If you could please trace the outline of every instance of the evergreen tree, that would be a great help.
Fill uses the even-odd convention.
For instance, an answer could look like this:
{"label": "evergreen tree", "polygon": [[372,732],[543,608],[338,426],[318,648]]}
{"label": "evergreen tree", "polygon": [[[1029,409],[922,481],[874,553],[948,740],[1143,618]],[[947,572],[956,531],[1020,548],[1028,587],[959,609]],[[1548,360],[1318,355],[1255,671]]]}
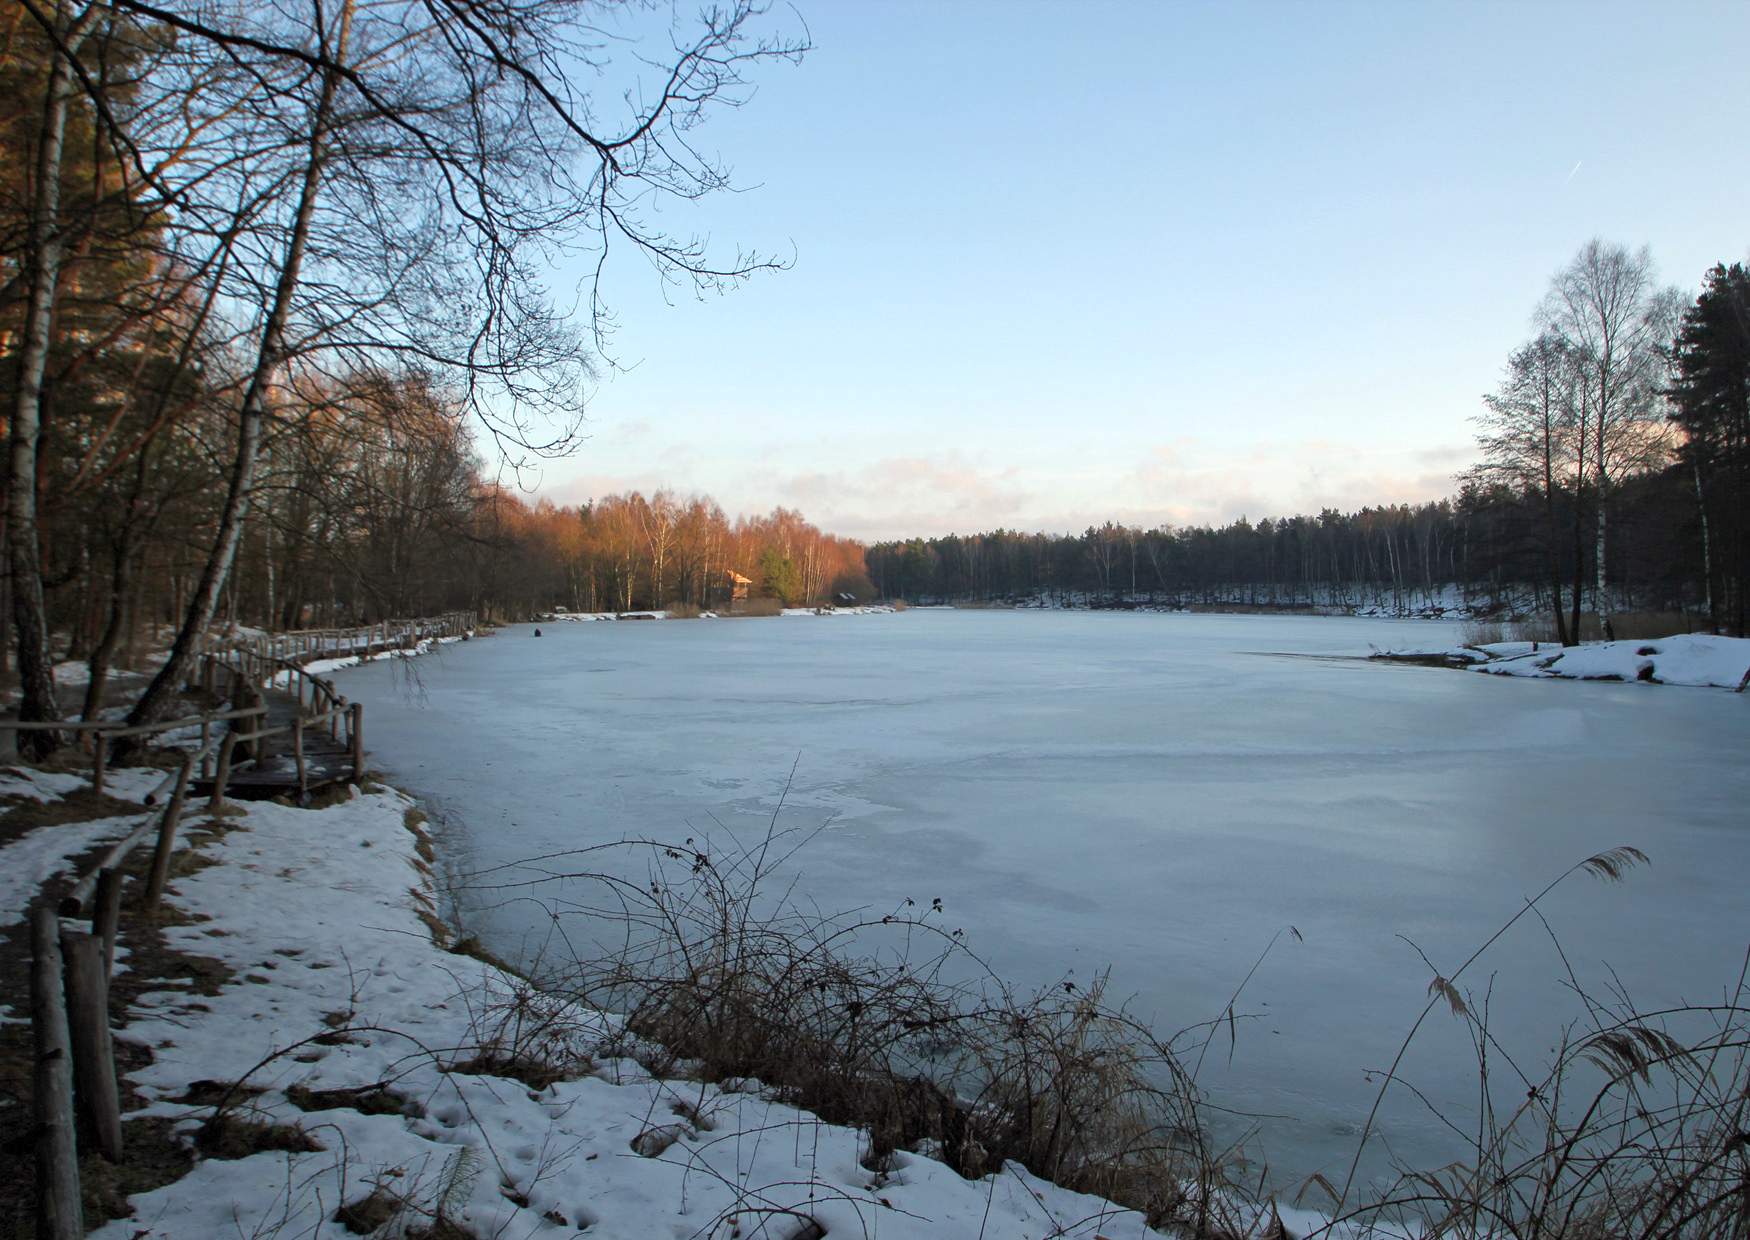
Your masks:
{"label": "evergreen tree", "polygon": [[779,599],[786,606],[794,605],[802,599],[803,593],[801,575],[794,561],[777,549],[769,547],[762,552],[760,559],[760,592],[763,597]]}
{"label": "evergreen tree", "polygon": [[1717,265],[1707,273],[1704,291],[1684,315],[1674,345],[1675,379],[1670,417],[1685,433],[1680,456],[1692,471],[1698,503],[1703,565],[1709,611],[1717,628],[1723,615],[1740,636],[1746,632],[1745,585],[1750,572],[1746,492],[1750,490],[1750,272],[1736,262],[1731,266]]}

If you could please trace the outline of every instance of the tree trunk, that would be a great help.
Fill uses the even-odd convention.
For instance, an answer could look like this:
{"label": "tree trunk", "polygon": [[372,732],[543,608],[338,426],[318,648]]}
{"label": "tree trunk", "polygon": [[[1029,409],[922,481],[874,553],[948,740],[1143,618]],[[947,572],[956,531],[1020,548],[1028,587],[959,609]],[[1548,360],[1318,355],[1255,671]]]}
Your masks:
{"label": "tree trunk", "polygon": [[[304,171],[297,210],[269,316],[264,325],[256,362],[239,411],[238,449],[215,539],[166,661],[128,717],[130,727],[153,720],[165,709],[194,655],[200,638],[210,623],[234,561],[249,506],[265,411],[268,384],[281,359],[284,335],[309,238],[340,78],[339,68],[331,67],[325,74],[311,130],[308,161]],[[354,4],[350,0],[342,8],[335,58],[345,59]]]}
{"label": "tree trunk", "polygon": [[1552,414],[1546,394],[1543,418],[1543,476],[1545,511],[1548,530],[1548,567],[1552,592],[1551,599],[1559,644],[1565,648],[1577,643],[1577,633],[1572,640],[1564,620],[1558,551],[1560,534],[1554,501],[1554,444],[1551,429]]}
{"label": "tree trunk", "polygon": [[[75,90],[70,59],[98,17],[96,4],[74,23],[67,20],[67,0],[59,0],[54,18],[66,50],[51,49],[26,246],[21,261],[29,273],[29,294],[21,332],[22,342],[9,437],[7,548],[21,692],[19,719],[29,721],[60,719],[49,648],[37,519],[38,446],[42,431],[43,388],[51,342],[53,313],[64,250],[59,214],[67,110]],[[21,744],[40,757],[60,743],[57,732],[40,731],[23,734]]]}
{"label": "tree trunk", "polygon": [[1597,514],[1595,541],[1595,602],[1603,640],[1614,640],[1607,576],[1607,514],[1609,479],[1606,456],[1606,436],[1610,393],[1609,380],[1611,361],[1611,349],[1607,344],[1600,365],[1600,398],[1595,429],[1597,459],[1595,465],[1597,497]]}
{"label": "tree trunk", "polygon": [[1700,525],[1704,593],[1710,633],[1717,635],[1720,631],[1713,587],[1712,555],[1707,507],[1699,462],[1694,462],[1692,466],[1695,492],[1697,501]]}
{"label": "tree trunk", "polygon": [[124,530],[114,545],[112,563],[112,586],[107,620],[103,631],[88,659],[89,675],[81,717],[88,722],[97,718],[115,650],[127,621],[127,598],[132,586],[133,541],[128,530]]}

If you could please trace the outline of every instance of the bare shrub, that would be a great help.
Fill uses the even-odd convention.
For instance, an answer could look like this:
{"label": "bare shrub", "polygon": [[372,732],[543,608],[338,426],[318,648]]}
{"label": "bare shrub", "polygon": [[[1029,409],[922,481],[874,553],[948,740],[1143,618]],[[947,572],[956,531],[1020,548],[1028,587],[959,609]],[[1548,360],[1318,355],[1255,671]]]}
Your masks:
{"label": "bare shrub", "polygon": [[[1085,988],[1067,980],[1031,993],[1017,993],[997,980],[944,921],[943,907],[906,902],[889,915],[828,916],[768,898],[762,886],[807,836],[772,830],[757,847],[715,855],[707,842],[608,844],[569,855],[597,862],[643,860],[648,877],[639,882],[597,869],[554,874],[540,881],[569,880],[562,906],[606,917],[619,948],[541,979],[587,1007],[622,1013],[625,1025],[613,1052],[638,1058],[656,1075],[732,1083],[751,1078],[827,1121],[860,1126],[870,1134],[866,1165],[874,1168],[895,1148],[923,1149],[970,1178],[999,1171],[1009,1159],[1066,1186],[1142,1210],[1152,1222],[1205,1235],[1252,1220],[1198,1122],[1199,1094],[1174,1047],[1107,1001],[1104,976]],[[576,884],[598,885],[608,899],[579,897]]]}
{"label": "bare shrub", "polygon": [[563,1000],[493,959],[494,969],[482,971],[478,985],[460,988],[459,998],[468,1010],[468,1034],[455,1058],[446,1066],[446,1070],[467,1075],[488,1075],[517,1080],[535,1089],[543,1089],[557,1080],[575,1079],[588,1073],[593,1065],[592,1054],[608,1032],[602,1018]]}
{"label": "bare shrub", "polygon": [[701,608],[695,604],[681,601],[674,601],[665,605],[663,609],[668,619],[699,619],[702,613]]}
{"label": "bare shrub", "polygon": [[1460,643],[1465,646],[1481,646],[1498,643],[1506,640],[1504,627],[1500,621],[1474,619],[1464,622],[1460,630]]}
{"label": "bare shrub", "polygon": [[781,600],[774,598],[755,597],[736,601],[722,614],[736,616],[768,617],[781,615],[783,607]]}
{"label": "bare shrub", "polygon": [[[1648,640],[1697,631],[1698,627],[1706,627],[1701,618],[1677,611],[1637,611],[1612,613],[1611,620],[1617,640]],[[1555,644],[1559,639],[1552,619],[1545,614],[1516,621],[1511,625],[1514,640]],[[1596,612],[1582,612],[1578,638],[1583,641],[1599,641],[1603,635]]]}

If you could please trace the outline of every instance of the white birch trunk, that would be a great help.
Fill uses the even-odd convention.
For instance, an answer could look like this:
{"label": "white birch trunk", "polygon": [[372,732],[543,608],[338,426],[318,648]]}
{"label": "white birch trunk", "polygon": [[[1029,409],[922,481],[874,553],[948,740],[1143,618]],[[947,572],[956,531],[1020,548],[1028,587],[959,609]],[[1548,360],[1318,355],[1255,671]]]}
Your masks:
{"label": "white birch trunk", "polygon": [[[56,38],[65,49],[51,48],[26,247],[21,264],[29,274],[29,292],[21,334],[22,344],[9,433],[6,541],[11,580],[11,599],[22,693],[20,720],[60,719],[48,638],[39,544],[37,478],[43,388],[52,338],[53,311],[65,249],[59,217],[67,112],[75,90],[71,59],[94,25],[99,11],[95,4],[77,17],[69,15],[66,0],[60,0],[55,9]],[[29,743],[43,752],[59,742],[54,733],[35,733]]]}

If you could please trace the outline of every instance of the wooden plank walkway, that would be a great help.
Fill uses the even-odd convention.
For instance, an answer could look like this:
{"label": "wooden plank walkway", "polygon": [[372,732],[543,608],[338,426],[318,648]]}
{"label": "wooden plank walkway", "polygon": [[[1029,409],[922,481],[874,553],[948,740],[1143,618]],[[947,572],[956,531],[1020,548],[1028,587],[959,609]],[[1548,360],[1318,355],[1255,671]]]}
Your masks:
{"label": "wooden plank walkway", "polygon": [[[264,752],[254,762],[241,766],[234,764],[226,781],[225,796],[242,800],[267,800],[282,796],[297,800],[299,793],[298,770],[290,734],[281,734],[257,742]],[[353,777],[352,755],[344,739],[330,737],[327,727],[306,729],[303,736],[306,793],[313,793],[332,784],[345,782]],[[268,711],[261,725],[265,729],[290,729],[299,712],[297,698],[282,689],[266,689],[261,692]],[[198,775],[192,782],[192,795],[206,797],[211,795],[213,778]]]}
{"label": "wooden plank walkway", "polygon": [[473,612],[453,612],[432,618],[381,622],[352,629],[307,630],[221,641],[200,650],[187,688],[204,690],[210,701],[242,704],[130,727],[118,720],[22,721],[0,716],[0,747],[16,751],[21,736],[35,731],[69,735],[92,757],[92,790],[101,794],[109,754],[116,743],[146,743],[166,733],[199,728],[199,748],[185,752],[186,774],[171,775],[153,796],[164,794],[181,779],[187,780],[178,795],[211,795],[215,781],[224,785],[220,792],[249,800],[289,795],[302,801],[313,791],[359,776],[365,768],[361,706],[337,694],[334,683],[309,669],[321,660],[417,651],[424,642],[472,637],[478,620]]}

